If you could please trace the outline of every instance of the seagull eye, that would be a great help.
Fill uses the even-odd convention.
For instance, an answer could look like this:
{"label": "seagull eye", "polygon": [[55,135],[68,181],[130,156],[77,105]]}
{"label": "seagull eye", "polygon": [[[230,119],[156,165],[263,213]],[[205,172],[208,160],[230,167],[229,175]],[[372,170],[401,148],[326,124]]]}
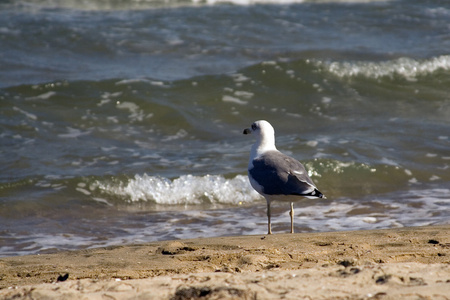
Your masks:
{"label": "seagull eye", "polygon": [[251,130],[256,130],[257,128],[257,126],[254,122],[251,127],[253,129]]}

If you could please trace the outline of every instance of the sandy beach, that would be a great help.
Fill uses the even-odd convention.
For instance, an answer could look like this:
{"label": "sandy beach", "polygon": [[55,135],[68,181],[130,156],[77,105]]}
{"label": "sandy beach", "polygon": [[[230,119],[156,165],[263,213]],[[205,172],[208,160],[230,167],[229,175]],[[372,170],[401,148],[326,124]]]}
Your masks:
{"label": "sandy beach", "polygon": [[437,226],[360,231],[286,234],[210,238],[169,241],[37,255],[0,258],[0,299],[234,299],[450,299],[450,225]]}

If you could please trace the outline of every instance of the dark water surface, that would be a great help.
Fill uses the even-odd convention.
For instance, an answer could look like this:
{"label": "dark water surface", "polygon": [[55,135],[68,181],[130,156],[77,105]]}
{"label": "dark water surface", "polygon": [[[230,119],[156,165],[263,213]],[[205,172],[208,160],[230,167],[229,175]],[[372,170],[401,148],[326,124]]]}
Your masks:
{"label": "dark water surface", "polygon": [[[247,160],[253,139],[242,135],[242,129],[259,119],[266,119],[276,128],[278,149],[302,161],[327,200],[296,203],[296,232],[382,228],[450,223],[450,3],[446,1],[392,1],[279,3],[275,1],[255,2],[125,1],[35,1],[3,1],[0,5],[0,221],[0,256],[17,255],[118,244],[182,238],[266,233],[265,201],[252,190],[246,177]],[[273,215],[273,232],[289,231],[288,206],[275,203]]]}

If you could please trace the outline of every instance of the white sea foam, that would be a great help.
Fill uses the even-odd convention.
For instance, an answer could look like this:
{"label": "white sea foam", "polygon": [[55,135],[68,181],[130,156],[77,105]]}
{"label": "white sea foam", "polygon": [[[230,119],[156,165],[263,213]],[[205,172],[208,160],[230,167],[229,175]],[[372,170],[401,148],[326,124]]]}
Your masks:
{"label": "white sea foam", "polygon": [[[446,199],[450,190],[446,189],[432,189],[428,190],[412,190],[400,195],[401,201],[395,201],[388,196],[384,197],[381,195],[375,198],[371,197],[361,202],[355,202],[348,199],[336,199],[327,205],[317,205],[305,207],[297,210],[300,215],[296,220],[298,224],[304,223],[309,228],[320,231],[331,230],[341,231],[342,230],[371,229],[410,226],[421,226],[437,224],[448,224],[448,212],[450,208],[450,201]],[[382,206],[386,208],[383,211],[371,212],[371,207],[377,207]],[[356,209],[361,210],[361,208],[365,208],[367,212],[354,215],[353,211]]]}
{"label": "white sea foam", "polygon": [[395,161],[391,159],[384,157],[382,157],[380,161],[381,164],[393,166],[398,166],[398,163]]}
{"label": "white sea foam", "polygon": [[56,96],[56,92],[52,91],[51,91],[44,93],[34,97],[29,97],[25,99],[29,100],[46,100],[54,96],[55,94]]}
{"label": "white sea foam", "polygon": [[[86,11],[116,10],[131,9],[146,9],[166,7],[196,6],[209,5],[232,4],[246,6],[260,4],[274,4],[276,5],[301,3],[306,2],[316,2],[313,0],[193,0],[189,1],[181,0],[150,0],[128,1],[116,1],[112,0],[94,1],[83,1],[71,0],[67,1],[51,0],[33,0],[31,6],[29,1],[23,1],[27,4],[23,6],[30,10],[37,10],[41,8],[57,8],[74,9]],[[364,3],[382,1],[386,0],[327,0],[327,2],[346,3]],[[14,33],[17,31],[12,31],[7,28],[0,28],[0,32],[10,32]],[[175,37],[167,41],[169,42],[183,42]],[[429,14],[436,15],[432,10]],[[322,2],[322,0],[317,1]]]}
{"label": "white sea foam", "polygon": [[144,82],[147,83],[151,82],[147,79],[141,78],[138,78],[134,79],[127,79],[116,82],[115,85],[126,85],[131,84]]}
{"label": "white sea foam", "polygon": [[166,142],[179,139],[184,138],[187,136],[188,136],[188,132],[186,130],[182,129],[180,129],[176,134],[168,136],[162,139],[163,142]]}
{"label": "white sea foam", "polygon": [[[242,5],[247,6],[245,5],[268,4],[291,4],[309,2],[317,2],[312,0],[192,0],[193,3],[205,3],[211,5],[213,4],[230,3],[237,5]],[[345,3],[367,3],[372,2],[383,1],[381,0],[329,0],[326,2]]]}
{"label": "white sea foam", "polygon": [[82,131],[79,129],[75,128],[67,127],[67,131],[69,132],[62,134],[58,134],[58,137],[63,138],[76,138],[81,136],[88,135],[92,132],[90,131]]}
{"label": "white sea foam", "polygon": [[132,102],[124,101],[125,102],[116,101],[116,106],[118,109],[127,110],[130,112],[129,119],[132,121],[142,121],[145,119],[150,118],[154,115],[152,114],[145,114],[143,110],[136,104]]}
{"label": "white sea foam", "polygon": [[409,80],[415,80],[417,76],[423,76],[431,74],[439,70],[450,70],[450,55],[443,55],[425,60],[417,60],[409,58],[400,58],[392,61],[374,62],[325,62],[317,61],[318,65],[327,67],[328,71],[340,77],[350,77],[363,76],[371,78],[391,77],[395,75],[404,77]]}
{"label": "white sea foam", "polygon": [[255,94],[247,91],[235,91],[234,94],[238,97],[240,97],[248,99],[252,98],[254,95]]}
{"label": "white sea foam", "polygon": [[137,175],[126,182],[113,183],[109,182],[96,181],[90,188],[92,191],[99,190],[107,194],[115,196],[123,197],[130,202],[141,201],[152,201],[158,204],[169,205],[192,205],[206,203],[237,204],[247,202],[252,202],[261,199],[259,195],[251,187],[246,176],[238,175],[235,178],[227,179],[219,175],[208,175],[199,177],[191,175],[184,175],[172,180],[165,178],[145,175]]}
{"label": "white sea foam", "polygon": [[249,103],[246,101],[241,100],[235,97],[229,96],[230,95],[225,95],[222,97],[222,101],[227,102],[233,103],[241,105],[245,105]]}
{"label": "white sea foam", "polygon": [[14,110],[23,114],[28,118],[32,120],[37,120],[37,116],[31,113],[25,111],[15,106],[14,105],[13,110]]}

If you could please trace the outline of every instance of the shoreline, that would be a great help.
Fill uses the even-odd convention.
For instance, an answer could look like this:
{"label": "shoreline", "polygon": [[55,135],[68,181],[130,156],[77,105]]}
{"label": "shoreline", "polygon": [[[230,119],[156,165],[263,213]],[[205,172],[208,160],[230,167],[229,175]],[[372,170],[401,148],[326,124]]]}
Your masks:
{"label": "shoreline", "polygon": [[322,298],[331,292],[328,297],[358,298],[383,297],[400,297],[405,294],[441,299],[450,299],[450,225],[434,226],[356,231],[264,235],[206,238],[155,242],[137,245],[118,246],[36,255],[8,257],[0,258],[0,298],[49,296],[70,298],[110,296],[119,299],[127,299],[139,296],[154,295],[162,299],[193,299],[203,294],[211,299],[221,298],[234,299],[275,299],[284,295],[295,298],[301,295]]}

